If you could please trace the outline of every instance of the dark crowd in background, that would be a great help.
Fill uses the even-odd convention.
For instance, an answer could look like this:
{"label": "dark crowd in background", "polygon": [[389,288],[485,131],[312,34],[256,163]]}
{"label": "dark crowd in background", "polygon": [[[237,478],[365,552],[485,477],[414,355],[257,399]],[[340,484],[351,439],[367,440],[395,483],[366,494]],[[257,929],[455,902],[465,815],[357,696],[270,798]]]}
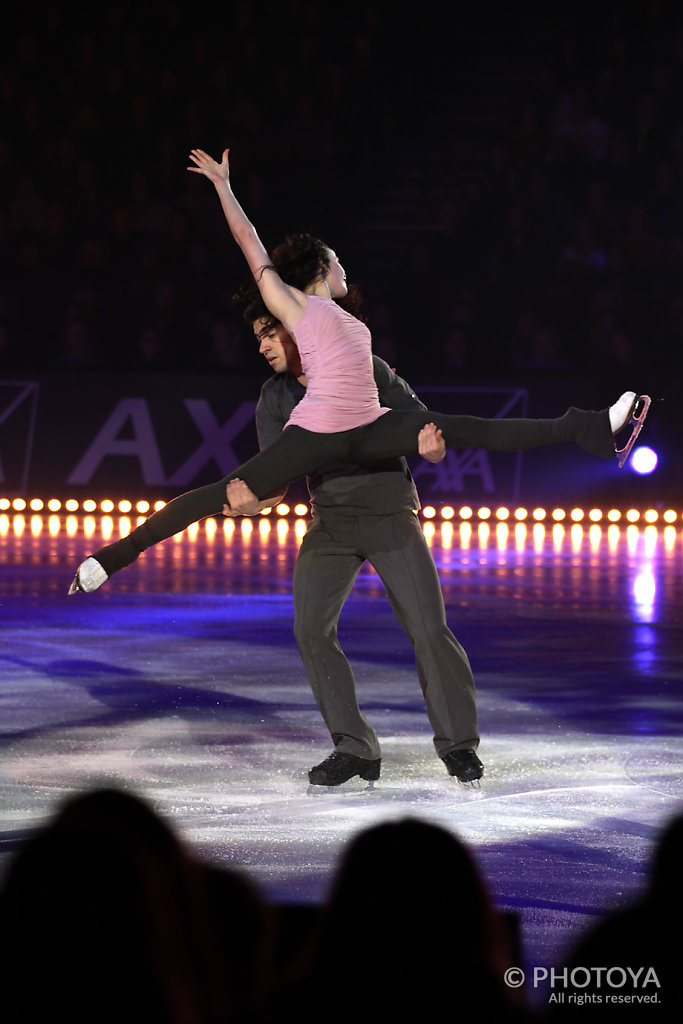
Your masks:
{"label": "dark crowd in background", "polygon": [[334,13],[308,2],[225,3],[214,9],[180,3],[10,6],[0,47],[0,369],[14,371],[89,370],[259,374],[264,368],[231,297],[244,275],[243,259],[229,236],[211,184],[186,172],[189,148],[200,147],[217,156],[230,147],[233,188],[267,245],[293,230],[310,230],[329,242],[362,292],[376,352],[407,377],[447,379],[561,376],[592,377],[610,402],[623,386],[661,394],[681,372],[683,340],[683,9],[668,2],[545,5],[485,5],[451,20],[395,5],[353,3]]}

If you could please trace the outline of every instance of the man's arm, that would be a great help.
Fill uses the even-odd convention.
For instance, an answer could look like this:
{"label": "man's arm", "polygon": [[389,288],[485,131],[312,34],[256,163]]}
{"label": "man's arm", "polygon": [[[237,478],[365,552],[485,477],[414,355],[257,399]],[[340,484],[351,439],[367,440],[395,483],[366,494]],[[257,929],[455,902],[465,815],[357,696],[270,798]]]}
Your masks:
{"label": "man's arm", "polygon": [[424,410],[428,407],[421,401],[407,382],[402,378],[380,357],[373,355],[373,371],[378,390],[380,405],[397,410]]}
{"label": "man's arm", "polygon": [[[262,388],[255,414],[257,434],[260,449],[267,447],[275,441],[284,428],[287,418],[282,411],[271,386],[268,381]],[[227,516],[254,516],[264,509],[276,506],[283,500],[287,489],[278,495],[272,495],[260,501],[244,481],[236,479],[228,483],[227,492],[229,504],[224,505],[223,514]]]}
{"label": "man's arm", "polygon": [[[385,361],[373,355],[373,368],[378,390],[380,404],[391,409],[402,410],[426,410],[426,407],[417,396],[408,383],[395,373]],[[446,453],[446,446],[441,431],[433,424],[427,424],[418,434],[418,451],[421,456],[433,464],[442,461]]]}
{"label": "man's arm", "polygon": [[244,481],[233,479],[227,484],[227,496],[229,504],[224,505],[223,514],[232,517],[240,515],[251,516],[257,515],[263,509],[273,507],[280,503],[286,493],[263,500],[259,500]]}
{"label": "man's arm", "polygon": [[418,434],[418,451],[421,456],[434,465],[445,458],[446,450],[446,445],[442,435],[442,430],[436,428],[435,423],[426,424]]}

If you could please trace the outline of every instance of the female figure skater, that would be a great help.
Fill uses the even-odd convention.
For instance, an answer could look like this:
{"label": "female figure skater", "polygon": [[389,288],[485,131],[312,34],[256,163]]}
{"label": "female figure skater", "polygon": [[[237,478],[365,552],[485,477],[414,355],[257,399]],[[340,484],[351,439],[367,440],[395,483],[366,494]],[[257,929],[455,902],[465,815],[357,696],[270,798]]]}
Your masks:
{"label": "female figure skater", "polygon": [[[431,412],[395,411],[380,407],[372,367],[370,333],[364,324],[342,309],[336,300],[348,294],[345,271],[334,251],[310,235],[293,237],[277,250],[278,266],[287,268],[284,277],[279,273],[233,193],[229,178],[228,150],[224,151],[220,165],[202,150],[192,150],[190,171],[207,176],[216,188],[229,228],[245,257],[267,310],[296,338],[307,383],[306,395],[297,405],[279,439],[220,481],[188,492],[172,500],[124,538],[102,548],[80,564],[68,593],[96,591],[113,573],[133,562],[144,549],[179,532],[197,520],[222,513],[229,481],[241,478],[260,500],[280,492],[288,484],[332,462],[373,462],[386,458],[417,453],[418,432],[430,422],[442,431],[447,447],[514,451],[573,440],[590,453],[609,459],[615,456],[614,435],[630,422],[638,401],[634,392],[624,393],[610,409],[599,412],[571,408],[561,417],[554,419],[488,419]],[[647,406],[633,422],[640,428]]]}

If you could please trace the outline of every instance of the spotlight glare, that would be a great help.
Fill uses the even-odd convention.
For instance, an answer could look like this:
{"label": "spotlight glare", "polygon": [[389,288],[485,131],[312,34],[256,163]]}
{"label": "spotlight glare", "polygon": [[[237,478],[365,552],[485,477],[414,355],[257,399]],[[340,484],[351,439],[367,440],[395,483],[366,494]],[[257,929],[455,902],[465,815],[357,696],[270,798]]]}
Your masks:
{"label": "spotlight glare", "polygon": [[290,511],[290,507],[286,503],[282,503],[277,506],[276,511],[279,516],[287,516]]}
{"label": "spotlight glare", "polygon": [[422,510],[423,518],[430,519],[434,517],[436,513],[433,506],[425,506]]}
{"label": "spotlight glare", "polygon": [[630,460],[631,468],[637,473],[641,475],[646,475],[651,473],[656,469],[658,461],[657,453],[651,448],[646,446],[640,446],[634,450]]}
{"label": "spotlight glare", "polygon": [[670,524],[676,522],[677,515],[674,510],[666,510],[663,515],[663,519]]}

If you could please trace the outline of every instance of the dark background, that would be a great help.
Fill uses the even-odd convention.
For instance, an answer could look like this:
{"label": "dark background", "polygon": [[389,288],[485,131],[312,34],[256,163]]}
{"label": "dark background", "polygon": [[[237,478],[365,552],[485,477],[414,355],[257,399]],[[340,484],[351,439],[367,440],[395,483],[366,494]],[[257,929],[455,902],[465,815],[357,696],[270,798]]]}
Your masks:
{"label": "dark background", "polygon": [[229,145],[234,190],[269,246],[291,230],[312,230],[331,245],[362,292],[376,350],[414,384],[512,380],[542,394],[545,381],[577,379],[605,405],[626,388],[654,395],[647,440],[665,451],[662,482],[671,491],[680,481],[678,393],[683,335],[683,12],[677,3],[585,3],[521,4],[436,5],[264,3],[146,3],[5,5],[0,58],[0,371],[204,373],[260,377],[266,368],[230,299],[244,275],[243,258],[230,238],[210,182],[186,172],[189,148],[198,146],[217,156]]}

